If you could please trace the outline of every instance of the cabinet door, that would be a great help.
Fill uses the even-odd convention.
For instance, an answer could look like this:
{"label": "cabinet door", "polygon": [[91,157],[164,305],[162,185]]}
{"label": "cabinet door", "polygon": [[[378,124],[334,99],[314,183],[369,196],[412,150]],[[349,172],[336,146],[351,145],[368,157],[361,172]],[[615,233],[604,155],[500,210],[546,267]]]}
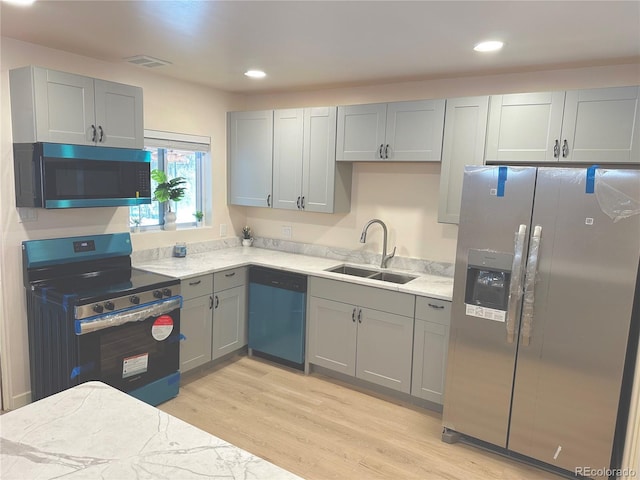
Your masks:
{"label": "cabinet door", "polygon": [[416,315],[414,337],[412,380],[411,395],[416,396],[443,405],[444,386],[448,345],[451,308],[451,302],[421,297],[416,299]]}
{"label": "cabinet door", "polygon": [[208,295],[184,301],[180,314],[181,332],[186,338],[180,344],[180,368],[183,373],[196,367],[204,364],[212,359],[212,348],[211,344],[212,324],[212,297]]}
{"label": "cabinet door", "polygon": [[367,381],[406,393],[410,393],[412,352],[414,323],[413,318],[364,308],[360,308],[357,314],[358,323],[357,342],[356,376]]}
{"label": "cabinet door", "polygon": [[386,122],[386,104],[370,104],[366,105],[338,106],[336,153],[336,161],[379,161],[384,159],[385,128]]}
{"label": "cabinet door", "polygon": [[273,121],[273,111],[239,112],[231,112],[228,116],[228,146],[229,156],[228,160],[229,190],[228,196],[229,204],[251,206],[271,207],[272,171]]}
{"label": "cabinet door", "polygon": [[464,166],[469,165],[483,165],[489,96],[484,96],[474,97],[447,99],[445,121],[443,145],[438,212],[438,221],[442,223],[459,223]]}
{"label": "cabinet door", "polygon": [[397,161],[432,161],[437,162],[441,161],[445,106],[445,99],[389,103],[387,107],[386,128],[386,136],[384,152],[384,160]]}
{"label": "cabinet door", "polygon": [[329,369],[353,376],[355,375],[357,324],[355,320],[357,308],[351,305],[311,296],[309,302],[309,331],[308,335],[309,343],[309,362]]}
{"label": "cabinet door", "polygon": [[37,141],[86,145],[94,145],[92,124],[95,126],[94,93],[94,82],[93,78],[35,67],[34,72],[34,90],[36,117],[36,133]]}
{"label": "cabinet door", "polygon": [[303,165],[303,109],[274,110],[273,160],[273,207],[276,208],[296,210],[301,208]]}
{"label": "cabinet door", "polygon": [[557,161],[560,149],[560,135],[562,124],[564,101],[564,92],[533,93],[500,95],[491,97],[488,123],[485,161],[519,162],[552,161]]}
{"label": "cabinet door", "polygon": [[95,123],[98,130],[97,143],[104,146],[130,148],[144,148],[143,113],[143,93],[141,88],[133,86],[95,79],[94,83],[95,87]]}
{"label": "cabinet door", "polygon": [[625,87],[570,91],[566,93],[562,133],[562,143],[567,142],[566,147],[562,152],[561,158],[568,161],[598,163],[623,163],[627,162],[640,163],[640,110],[638,100],[640,87]]}
{"label": "cabinet door", "polygon": [[336,107],[305,108],[304,115],[303,168],[302,200],[304,210],[325,213],[334,213],[334,199],[336,166],[335,159],[336,133]]}
{"label": "cabinet door", "polygon": [[223,291],[214,293],[213,333],[212,340],[213,350],[212,352],[213,360],[239,349],[247,344],[246,311],[246,290],[245,286],[239,286]]}

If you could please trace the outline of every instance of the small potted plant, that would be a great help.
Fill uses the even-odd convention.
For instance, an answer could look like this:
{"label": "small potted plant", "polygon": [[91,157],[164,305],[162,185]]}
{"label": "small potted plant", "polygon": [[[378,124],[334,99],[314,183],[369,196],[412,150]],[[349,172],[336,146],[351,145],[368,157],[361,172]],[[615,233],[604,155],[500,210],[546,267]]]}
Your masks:
{"label": "small potted plant", "polygon": [[133,233],[139,233],[140,231],[140,218],[133,218],[132,217],[131,222],[133,225]]}
{"label": "small potted plant", "polygon": [[242,230],[242,245],[245,246],[251,246],[253,241],[253,238],[251,234],[251,230],[249,226],[245,226]]}
{"label": "small potted plant", "polygon": [[204,213],[201,211],[197,211],[193,214],[196,219],[196,223],[197,227],[201,227],[203,223],[203,221]]}
{"label": "small potted plant", "polygon": [[162,229],[169,230],[176,230],[175,222],[176,218],[176,214],[171,209],[171,202],[179,202],[184,196],[186,187],[182,186],[186,183],[185,177],[176,177],[169,180],[165,172],[161,170],[155,169],[151,171],[151,178],[158,184],[154,191],[154,195],[153,200],[166,204],[165,221]]}

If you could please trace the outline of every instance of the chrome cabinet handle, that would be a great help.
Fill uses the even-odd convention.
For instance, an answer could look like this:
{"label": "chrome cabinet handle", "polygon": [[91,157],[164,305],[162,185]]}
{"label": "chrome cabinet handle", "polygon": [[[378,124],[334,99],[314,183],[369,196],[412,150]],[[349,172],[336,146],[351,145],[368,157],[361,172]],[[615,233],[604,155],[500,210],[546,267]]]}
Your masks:
{"label": "chrome cabinet handle", "polygon": [[301,204],[300,203],[301,198],[300,195],[297,199],[297,208],[299,209],[301,208]]}
{"label": "chrome cabinet handle", "polygon": [[553,154],[554,158],[559,158],[560,152],[559,140],[557,139],[556,138],[555,143],[553,149]]}
{"label": "chrome cabinet handle", "polygon": [[522,292],[522,269],[524,249],[526,233],[526,225],[522,224],[516,234],[514,254],[511,273],[507,311],[506,326],[508,343],[513,343],[515,338],[515,328],[517,308]]}
{"label": "chrome cabinet handle", "polygon": [[381,144],[379,148],[379,158],[383,159],[384,158],[383,153],[384,144]]}
{"label": "chrome cabinet handle", "polygon": [[528,346],[530,342],[533,324],[533,309],[535,300],[534,295],[539,256],[539,250],[541,239],[542,226],[536,225],[531,239],[524,284],[524,295],[522,311],[521,342],[522,346]]}
{"label": "chrome cabinet handle", "polygon": [[443,309],[446,308],[442,305],[438,305],[430,303],[428,303],[428,306],[435,309]]}
{"label": "chrome cabinet handle", "polygon": [[91,140],[92,142],[96,142],[97,135],[97,131],[95,125],[92,124],[91,126],[92,130],[92,135]]}
{"label": "chrome cabinet handle", "polygon": [[103,126],[98,126],[98,127],[100,134],[98,142],[103,142],[104,140],[104,131],[102,127]]}
{"label": "chrome cabinet handle", "polygon": [[305,199],[304,195],[303,197],[302,195],[301,202],[301,209],[304,209],[305,207],[305,203],[304,205]]}
{"label": "chrome cabinet handle", "polygon": [[193,282],[189,282],[190,287],[191,286],[194,286],[200,284],[201,282],[201,280],[200,280]]}
{"label": "chrome cabinet handle", "polygon": [[567,158],[567,157],[569,153],[569,149],[567,140],[566,139],[563,141],[562,150],[562,154],[563,158]]}
{"label": "chrome cabinet handle", "polygon": [[236,273],[237,272],[232,272],[231,273],[227,273],[226,272],[225,277],[233,277]]}
{"label": "chrome cabinet handle", "polygon": [[352,315],[352,322],[354,322],[355,324],[356,318],[355,319],[356,312],[356,308],[353,308]]}
{"label": "chrome cabinet handle", "polygon": [[389,146],[388,144],[385,146],[384,157],[386,159],[390,158],[388,156],[388,152]]}
{"label": "chrome cabinet handle", "polygon": [[358,312],[358,317],[357,315],[358,321],[358,323],[362,323],[362,309],[359,309]]}
{"label": "chrome cabinet handle", "polygon": [[267,197],[267,206],[270,207],[271,205],[270,201],[271,199],[271,195],[270,193]]}

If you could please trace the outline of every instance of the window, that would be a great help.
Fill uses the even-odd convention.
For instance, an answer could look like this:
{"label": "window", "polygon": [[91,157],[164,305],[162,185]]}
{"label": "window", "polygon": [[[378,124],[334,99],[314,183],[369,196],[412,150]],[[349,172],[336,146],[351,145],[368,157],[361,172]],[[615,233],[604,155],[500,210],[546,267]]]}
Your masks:
{"label": "window", "polygon": [[[174,133],[145,130],[145,150],[151,151],[151,170],[158,169],[165,171],[169,179],[176,177],[184,177],[186,181],[186,190],[183,199],[173,204],[172,209],[177,215],[176,224],[181,227],[196,226],[195,211],[205,211],[206,198],[204,186],[205,165],[210,145],[209,138]],[[164,222],[164,211],[159,202],[153,200],[151,204],[130,207],[130,219],[132,225],[138,225],[144,229],[152,229],[161,226]],[[157,184],[152,180],[152,193]]]}

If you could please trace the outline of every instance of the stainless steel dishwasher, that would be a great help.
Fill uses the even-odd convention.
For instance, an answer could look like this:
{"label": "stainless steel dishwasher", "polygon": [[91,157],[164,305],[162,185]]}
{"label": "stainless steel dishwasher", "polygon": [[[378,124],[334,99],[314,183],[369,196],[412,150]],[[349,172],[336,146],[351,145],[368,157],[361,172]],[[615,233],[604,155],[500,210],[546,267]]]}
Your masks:
{"label": "stainless steel dishwasher", "polygon": [[251,267],[249,274],[249,335],[248,345],[251,354],[255,354],[300,369],[304,368],[304,356],[307,277],[303,275],[261,267]]}

